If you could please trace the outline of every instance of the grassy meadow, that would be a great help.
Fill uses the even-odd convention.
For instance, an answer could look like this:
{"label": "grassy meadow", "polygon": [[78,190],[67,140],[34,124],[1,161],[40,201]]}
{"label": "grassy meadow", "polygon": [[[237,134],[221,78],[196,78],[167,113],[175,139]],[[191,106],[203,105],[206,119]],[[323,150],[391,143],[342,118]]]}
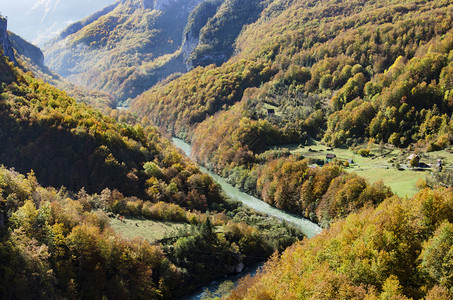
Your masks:
{"label": "grassy meadow", "polygon": [[139,219],[135,219],[124,217],[122,221],[116,218],[110,218],[110,224],[115,230],[115,231],[119,232],[126,238],[132,239],[137,237],[141,237],[152,243],[161,239],[174,236],[177,234],[178,230],[183,228],[185,224],[180,223],[159,221]]}
{"label": "grassy meadow", "polygon": [[[353,161],[345,170],[349,172],[354,172],[370,181],[371,183],[381,180],[387,185],[391,187],[392,191],[398,195],[404,197],[404,196],[411,197],[418,191],[416,184],[419,179],[426,179],[431,173],[431,169],[419,170],[415,170],[407,167],[407,158],[412,152],[406,149],[401,149],[394,147],[384,146],[380,146],[376,144],[363,144],[358,148],[366,149],[370,149],[369,156],[362,156],[355,152],[350,148],[331,148],[320,143],[312,140],[310,145],[305,146],[301,145],[286,145],[279,148],[287,148],[291,153],[308,158],[326,160],[326,154],[331,153],[335,154],[337,158],[346,161]],[[447,168],[451,167],[451,162],[453,162],[453,154],[446,150],[423,153],[415,151],[419,154],[421,163],[436,165],[438,159],[442,159],[442,164]],[[400,168],[396,168],[399,164]]]}

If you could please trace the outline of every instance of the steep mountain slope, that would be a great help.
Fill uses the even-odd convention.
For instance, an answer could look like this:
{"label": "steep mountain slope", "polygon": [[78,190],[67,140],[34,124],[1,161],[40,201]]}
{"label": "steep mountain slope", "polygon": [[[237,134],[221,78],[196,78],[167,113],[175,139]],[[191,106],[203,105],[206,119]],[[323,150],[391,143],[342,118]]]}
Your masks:
{"label": "steep mountain slope", "polygon": [[[193,131],[203,120],[219,111],[231,117],[232,111],[223,110],[242,99],[242,116],[252,121],[265,119],[274,127],[290,137],[294,143],[303,141],[308,134],[323,136],[325,143],[332,145],[351,144],[357,141],[370,138],[399,146],[424,140],[434,147],[446,147],[452,136],[448,116],[451,112],[449,80],[451,65],[449,56],[453,31],[449,20],[453,17],[451,3],[405,1],[394,4],[383,1],[346,1],[340,4],[329,1],[274,1],[263,12],[259,20],[245,29],[236,43],[238,54],[220,67],[199,68],[171,82],[159,85],[137,98],[132,106],[133,110],[149,117],[157,124],[169,128],[175,135],[192,136]],[[216,135],[215,120],[208,120],[198,128],[194,142],[205,131],[212,132],[202,136]],[[257,151],[248,141],[256,142],[257,137],[239,143],[244,147]],[[203,140],[213,149],[223,141]],[[270,115],[266,108],[270,105],[276,113]],[[230,135],[222,135],[222,139],[229,139]],[[267,142],[260,142],[261,149]],[[234,126],[239,129],[240,121]]]}
{"label": "steep mountain slope", "polygon": [[148,1],[128,0],[121,1],[82,21],[72,25],[57,38],[45,47],[45,56],[50,68],[73,82],[80,85],[110,93],[120,102],[139,95],[159,81],[172,74],[184,72],[193,67],[212,63],[221,64],[232,55],[234,42],[244,25],[254,22],[268,1],[260,0],[248,2],[232,0]]}
{"label": "steep mountain slope", "polygon": [[[280,248],[261,235],[263,231],[227,219],[239,211],[232,211],[209,176],[203,175],[149,125],[146,116],[175,134],[193,140],[196,158],[217,171],[232,178],[273,205],[328,223],[357,210],[361,211],[335,223],[318,238],[295,245],[280,257],[276,256],[256,279],[244,281],[242,287],[231,294],[232,299],[312,298],[403,299],[407,298],[450,299],[452,295],[452,189],[424,190],[409,200],[396,197],[381,183],[370,185],[357,175],[343,173],[343,161],[336,161],[321,168],[312,168],[310,161],[281,150],[262,151],[275,143],[302,142],[309,135],[323,136],[325,143],[332,145],[350,144],[367,137],[401,146],[413,142],[426,143],[432,148],[448,145],[451,139],[451,87],[453,37],[452,26],[453,7],[449,2],[331,1],[275,0],[261,11],[259,20],[245,29],[236,41],[238,54],[221,66],[198,67],[189,73],[165,82],[136,99],[133,109],[144,116],[141,124],[129,125],[118,122],[70,98],[64,93],[14,68],[2,57],[0,67],[6,74],[1,86],[0,113],[0,161],[26,172],[33,168],[38,178],[47,185],[65,186],[74,191],[83,188],[102,195],[88,195],[82,189],[77,196],[38,187],[32,171],[26,178],[0,167],[0,225],[7,224],[7,230],[1,231],[0,258],[4,280],[0,290],[13,298],[25,298],[34,293],[45,298],[78,296],[84,298],[120,297],[125,298],[174,297],[178,290],[173,286],[210,280],[213,275],[255,255],[266,255]],[[161,211],[173,218],[199,224],[162,250],[143,242],[124,242],[109,231],[102,214],[91,212],[94,208],[142,217]],[[172,204],[151,206],[148,200],[176,203],[187,208],[229,210],[212,217],[190,213]],[[194,14],[194,19],[214,23],[223,4],[210,1],[205,14]],[[89,27],[99,21],[100,17],[74,34],[87,30],[81,38],[94,43],[91,48],[109,43],[97,38],[90,41]],[[173,2],[145,1],[136,6],[142,11],[160,7]],[[217,233],[210,220],[217,220],[222,227]],[[196,21],[189,27],[196,32],[200,27]],[[289,229],[282,234],[285,241]]]}
{"label": "steep mountain slope", "polygon": [[[41,50],[14,33],[8,31],[6,19],[0,17],[0,42],[1,48],[10,61],[25,71],[31,71],[34,75],[59,88],[66,91],[69,95],[77,98],[79,102],[89,104],[98,108],[108,113],[116,104],[110,95],[78,86],[71,83],[50,70],[44,64],[44,56]],[[5,74],[9,74],[5,70]]]}
{"label": "steep mountain slope", "polygon": [[44,55],[40,49],[24,40],[20,37],[11,32],[8,32],[10,40],[11,40],[17,65],[23,70],[32,72],[35,76],[56,87],[67,92],[69,96],[74,97],[79,102],[93,106],[108,114],[112,109],[116,107],[116,103],[113,98],[113,97],[106,93],[93,90],[76,85],[70,82],[49,69],[44,63]]}
{"label": "steep mountain slope", "polygon": [[[203,173],[145,122],[141,124],[133,122],[132,116],[122,115],[119,119],[130,118],[132,125],[120,123],[92,108],[77,102],[65,93],[34,77],[31,72],[25,73],[0,55],[0,165],[0,278],[0,294],[6,298],[44,299],[67,298],[96,298],[173,299],[216,278],[241,269],[246,265],[265,259],[277,250],[282,250],[304,236],[285,223],[258,215],[225,198],[212,178]],[[125,216],[163,221],[179,222],[186,225],[174,237],[151,244],[141,239],[130,240],[122,237],[110,228],[107,215]],[[26,177],[16,172],[28,173]],[[50,187],[45,189],[38,182]],[[218,233],[214,226],[222,228]]]}
{"label": "steep mountain slope", "polygon": [[[219,6],[221,1],[205,1],[196,8],[189,17],[189,23],[186,29],[185,40],[194,39],[197,41],[197,45],[187,57],[187,63],[189,67],[200,66],[206,66],[210,64],[214,64],[219,65],[228,60],[234,52],[234,42],[245,25],[255,22],[269,1],[261,0],[240,1],[238,0],[226,0]],[[205,25],[196,31],[197,23]],[[203,18],[212,14],[212,17],[203,20]],[[219,7],[216,13],[212,13],[218,5]]]}
{"label": "steep mountain slope", "polygon": [[275,256],[265,267],[262,273],[252,279],[247,280],[226,299],[453,299],[451,275],[453,243],[453,213],[452,209],[453,189],[440,190],[424,190],[410,199],[400,199],[393,197],[386,200],[376,209],[367,209],[336,223],[328,230],[313,239],[295,245],[283,253],[281,257]]}
{"label": "steep mountain slope", "polygon": [[[179,153],[160,137],[154,128],[121,124],[91,108],[72,99],[65,93],[17,69],[13,69],[3,61],[1,69],[10,70],[11,82],[4,82],[1,87],[2,97],[0,101],[0,137],[2,144],[0,151],[0,162],[25,173],[33,169],[38,179],[47,186],[59,187],[63,185],[74,192],[82,188],[90,192],[100,192],[105,188],[116,189],[128,196],[139,196],[147,199],[176,201],[180,204],[189,201],[199,209],[206,209],[209,202],[217,202],[221,200],[219,193],[212,180],[199,175],[199,171],[186,161]],[[198,190],[192,196],[188,194],[196,185]],[[200,199],[193,200],[194,195],[200,195],[208,193]],[[166,190],[172,181],[172,192]]]}
{"label": "steep mountain slope", "polygon": [[[411,0],[395,3],[387,1],[345,1],[340,3],[327,1],[274,1],[268,5],[256,22],[246,27],[236,42],[237,54],[221,66],[199,67],[169,82],[160,83],[134,100],[131,107],[133,111],[152,120],[156,125],[192,142],[194,158],[244,189],[257,195],[271,204],[322,222],[317,206],[331,196],[309,192],[322,189],[313,182],[314,178],[289,165],[281,170],[284,175],[280,179],[263,173],[285,163],[274,161],[285,152],[268,150],[274,145],[306,143],[309,137],[316,137],[329,146],[350,146],[370,140],[402,147],[412,145],[427,151],[449,147],[453,141],[453,132],[451,91],[453,35],[453,3],[433,1],[421,2]],[[363,187],[361,180],[351,180],[350,192],[340,192],[333,198],[344,199],[356,199]],[[297,156],[289,159],[299,160]]]}
{"label": "steep mountain slope", "polygon": [[178,51],[182,41],[182,34],[189,13],[200,0],[182,1],[144,1],[135,0],[118,2],[113,10],[105,14],[83,22],[87,25],[80,28],[74,28],[74,33],[66,36],[68,32],[64,32],[60,39],[48,45],[45,50],[45,55],[51,69],[75,83],[102,90],[112,94],[121,101],[138,95],[155,83],[173,73],[185,71],[185,67]]}
{"label": "steep mountain slope", "polygon": [[41,50],[37,47],[31,44],[23,39],[19,36],[11,32],[8,32],[8,38],[10,39],[12,46],[15,51],[17,56],[23,60],[29,60],[30,63],[40,68],[44,68],[44,56]]}

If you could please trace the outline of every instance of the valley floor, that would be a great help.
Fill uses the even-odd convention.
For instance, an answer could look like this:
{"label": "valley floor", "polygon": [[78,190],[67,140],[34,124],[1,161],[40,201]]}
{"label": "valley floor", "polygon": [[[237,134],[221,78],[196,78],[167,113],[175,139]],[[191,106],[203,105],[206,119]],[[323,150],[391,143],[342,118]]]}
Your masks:
{"label": "valley floor", "polygon": [[[326,154],[335,154],[336,158],[345,161],[350,161],[349,166],[344,169],[349,172],[354,172],[370,181],[372,183],[381,180],[387,185],[390,186],[393,192],[402,197],[406,196],[409,197],[413,196],[418,190],[416,185],[419,180],[426,180],[432,171],[432,168],[414,169],[407,166],[407,158],[412,152],[405,149],[401,149],[393,147],[380,147],[374,144],[370,146],[366,144],[358,147],[364,149],[370,149],[370,156],[362,156],[356,153],[352,149],[342,148],[331,148],[321,144],[317,141],[313,141],[311,145],[306,146],[300,145],[282,145],[273,149],[287,149],[293,154],[316,160],[326,161]],[[424,153],[420,154],[421,158],[419,162],[434,167],[440,158],[445,169],[453,166],[453,154],[446,150]]]}

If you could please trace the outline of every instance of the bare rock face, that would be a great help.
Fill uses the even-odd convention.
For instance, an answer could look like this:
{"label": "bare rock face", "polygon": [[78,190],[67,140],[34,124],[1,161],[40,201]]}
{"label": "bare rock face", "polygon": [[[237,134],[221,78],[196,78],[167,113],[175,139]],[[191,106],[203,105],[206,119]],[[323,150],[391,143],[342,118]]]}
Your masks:
{"label": "bare rock face", "polygon": [[171,4],[171,3],[177,1],[175,0],[142,0],[143,4],[143,7],[146,9],[151,9],[160,10],[162,11]]}
{"label": "bare rock face", "polygon": [[8,35],[7,28],[7,19],[5,18],[1,18],[0,16],[0,45],[2,48],[5,56],[6,56],[12,61],[16,64],[16,60],[15,60],[13,47]]}
{"label": "bare rock face", "polygon": [[13,47],[17,52],[18,56],[23,56],[29,58],[33,64],[34,64],[40,67],[44,67],[44,56],[42,52],[39,48],[35,46],[23,39],[19,36],[11,32],[9,32],[9,38]]}
{"label": "bare rock face", "polygon": [[142,2],[143,8],[148,9],[152,9],[156,10],[165,11],[170,7],[177,2],[186,2],[187,9],[193,9],[196,5],[202,1],[203,0],[190,0],[186,1],[174,0],[142,0]]}

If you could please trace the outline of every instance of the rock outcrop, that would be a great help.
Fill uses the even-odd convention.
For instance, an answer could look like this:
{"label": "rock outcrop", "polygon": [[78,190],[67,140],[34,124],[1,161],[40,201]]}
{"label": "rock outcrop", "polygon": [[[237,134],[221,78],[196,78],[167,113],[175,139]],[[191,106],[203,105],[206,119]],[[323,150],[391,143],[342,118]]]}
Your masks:
{"label": "rock outcrop", "polygon": [[3,50],[5,56],[7,56],[12,62],[17,63],[15,58],[14,53],[13,47],[11,41],[10,41],[7,29],[7,19],[5,18],[0,17],[0,45]]}
{"label": "rock outcrop", "polygon": [[164,11],[163,10],[168,7],[175,2],[179,1],[177,0],[142,0],[143,6],[146,9],[152,9]]}
{"label": "rock outcrop", "polygon": [[31,63],[41,68],[45,67],[44,66],[44,56],[41,50],[37,47],[23,39],[19,36],[9,31],[9,39],[13,47],[16,51],[19,56],[18,59],[20,59],[23,57],[30,59]]}
{"label": "rock outcrop", "polygon": [[191,70],[194,66],[192,63],[191,56],[193,52],[199,44],[200,38],[200,31],[207,23],[216,13],[219,7],[223,1],[218,0],[216,1],[204,1],[198,4],[191,12],[188,18],[189,21],[184,31],[182,47],[181,47],[184,60],[187,70]]}

